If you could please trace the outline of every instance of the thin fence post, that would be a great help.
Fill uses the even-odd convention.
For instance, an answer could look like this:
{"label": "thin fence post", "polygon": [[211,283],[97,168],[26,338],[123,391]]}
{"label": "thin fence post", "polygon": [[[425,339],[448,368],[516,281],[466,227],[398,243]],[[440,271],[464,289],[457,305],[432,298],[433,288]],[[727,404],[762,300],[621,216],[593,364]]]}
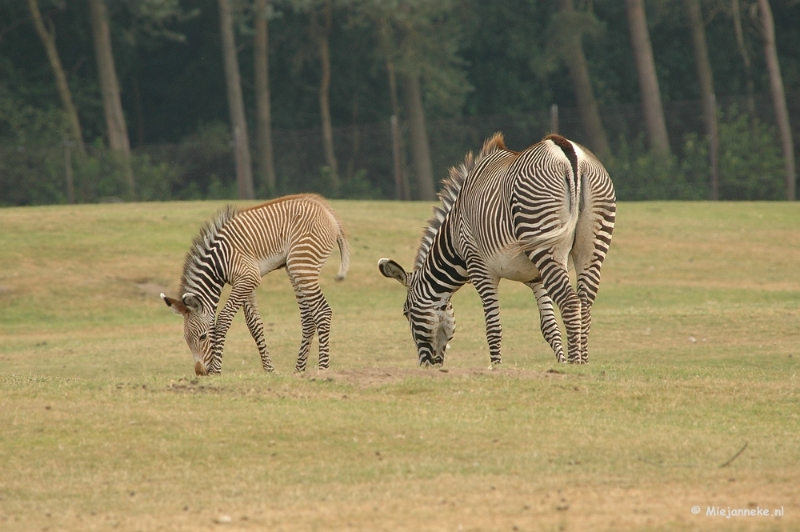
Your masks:
{"label": "thin fence post", "polygon": [[72,143],[65,137],[63,144],[64,159],[66,179],[68,203],[73,205],[75,202],[75,196],[72,164],[71,147]]}
{"label": "thin fence post", "polygon": [[397,115],[392,114],[390,119],[392,139],[392,147],[394,166],[395,188],[395,196],[396,200],[404,200],[403,175],[403,171],[401,159],[400,139]]}
{"label": "thin fence post", "polygon": [[715,201],[719,201],[719,140],[717,118],[717,108],[715,94],[710,94],[710,109],[711,115],[709,118],[709,152],[710,174],[710,200]]}
{"label": "thin fence post", "polygon": [[550,109],[551,127],[551,133],[558,134],[559,127],[558,104],[552,104]]}

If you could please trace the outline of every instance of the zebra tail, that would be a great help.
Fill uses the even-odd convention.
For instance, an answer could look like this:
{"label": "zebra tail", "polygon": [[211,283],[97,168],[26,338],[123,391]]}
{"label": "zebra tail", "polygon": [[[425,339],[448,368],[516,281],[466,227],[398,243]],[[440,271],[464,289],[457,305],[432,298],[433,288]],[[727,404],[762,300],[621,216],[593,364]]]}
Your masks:
{"label": "zebra tail", "polygon": [[567,238],[574,239],[574,237],[580,213],[580,206],[582,190],[581,181],[584,177],[578,173],[579,164],[575,164],[572,168],[573,177],[572,180],[568,180],[569,184],[566,198],[569,203],[569,212],[568,217],[564,224],[546,233],[538,235],[531,240],[524,243],[521,247],[522,250],[528,252],[538,248],[549,247],[563,241]]}
{"label": "zebra tail", "polygon": [[519,248],[521,251],[528,252],[538,249],[549,247],[564,241],[568,235],[574,235],[577,224],[577,217],[571,215],[567,222],[563,225],[549,232],[537,236],[530,240],[520,244]]}
{"label": "zebra tail", "polygon": [[349,245],[340,227],[337,237],[337,242],[339,249],[341,259],[339,273],[333,278],[337,281],[341,281],[345,279],[347,272],[349,268],[350,258]]}
{"label": "zebra tail", "polygon": [[564,225],[550,232],[540,236],[538,245],[549,246],[561,241],[569,235],[574,239],[580,211],[582,177],[580,170],[580,164],[584,154],[574,142],[559,137],[559,141],[552,135],[547,138],[553,141],[561,150],[561,154],[566,158],[566,162],[572,173],[572,180],[567,175],[567,197],[569,208],[569,215]]}

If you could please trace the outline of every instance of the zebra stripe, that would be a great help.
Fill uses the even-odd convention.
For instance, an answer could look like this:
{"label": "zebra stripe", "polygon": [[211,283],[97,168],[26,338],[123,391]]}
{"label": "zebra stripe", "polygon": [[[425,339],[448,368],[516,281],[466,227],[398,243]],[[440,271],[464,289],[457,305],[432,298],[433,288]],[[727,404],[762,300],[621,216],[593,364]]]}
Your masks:
{"label": "zebra stripe", "polygon": [[[319,272],[336,244],[340,248],[341,264],[336,280],[343,280],[349,267],[349,249],[339,219],[322,197],[310,194],[283,197],[242,211],[231,205],[219,212],[212,222],[205,225],[193,242],[185,261],[181,283],[181,300],[161,296],[169,307],[184,316],[184,336],[195,358],[196,374],[220,374],[225,338],[235,313],[242,307],[246,323],[258,349],[264,371],[274,371],[265,340],[263,326],[254,292],[263,276],[276,269],[285,268],[294,290],[301,316],[302,337],[296,365],[296,371],[305,371],[311,341],[316,331],[319,342],[319,369],[326,369],[329,365],[329,337],[332,312],[320,288]],[[224,284],[231,284],[231,293],[221,311],[216,313]]]}
{"label": "zebra stripe", "polygon": [[[560,330],[555,318],[554,305],[558,306],[567,331],[569,362],[588,363],[588,337],[591,321],[591,308],[599,287],[600,269],[608,251],[614,224],[615,200],[613,185],[604,168],[588,150],[558,135],[551,135],[522,152],[514,152],[505,147],[500,133],[487,140],[478,156],[467,155],[462,165],[452,168],[440,194],[441,205],[437,206],[421,240],[413,271],[407,272],[394,260],[380,259],[379,268],[383,275],[397,279],[408,289],[404,312],[409,321],[421,365],[443,364],[445,348],[456,327],[450,300],[451,295],[469,281],[474,285],[483,303],[491,365],[501,364],[501,328],[497,287],[501,277],[521,282],[532,288],[540,314],[540,328],[559,362],[565,361]],[[576,291],[569,282],[568,269],[570,258],[575,265],[578,279]]]}

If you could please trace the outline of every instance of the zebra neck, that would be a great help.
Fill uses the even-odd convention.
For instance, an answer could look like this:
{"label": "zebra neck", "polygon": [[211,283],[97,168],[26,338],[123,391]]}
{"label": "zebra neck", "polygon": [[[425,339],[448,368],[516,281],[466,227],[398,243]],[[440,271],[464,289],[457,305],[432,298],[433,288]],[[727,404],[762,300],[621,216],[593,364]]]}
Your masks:
{"label": "zebra neck", "polygon": [[189,255],[185,266],[181,289],[181,294],[190,293],[197,295],[208,308],[216,310],[219,302],[222,289],[226,282],[225,273],[222,266],[224,262],[222,258],[225,254],[217,241],[205,249],[195,248]]}
{"label": "zebra neck", "polygon": [[205,291],[200,294],[204,301],[204,303],[208,304],[210,309],[212,309],[215,314],[219,303],[221,295],[222,287],[224,286],[224,282],[222,284],[210,286],[205,287]]}
{"label": "zebra neck", "polygon": [[466,268],[466,262],[460,257],[455,248],[448,216],[435,235],[431,246],[420,270],[420,278],[425,286],[431,291],[436,293],[439,297],[431,297],[431,299],[441,299],[448,298],[469,281]]}
{"label": "zebra neck", "polygon": [[200,298],[205,308],[209,308],[215,312],[219,303],[224,282],[220,280],[208,278],[203,278],[187,279],[186,283],[181,287],[181,294],[191,293]]}

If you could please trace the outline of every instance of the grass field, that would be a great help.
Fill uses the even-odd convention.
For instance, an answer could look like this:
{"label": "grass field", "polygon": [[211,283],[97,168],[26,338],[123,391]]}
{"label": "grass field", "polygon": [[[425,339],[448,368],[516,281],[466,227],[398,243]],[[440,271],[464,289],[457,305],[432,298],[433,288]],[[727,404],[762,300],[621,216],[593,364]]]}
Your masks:
{"label": "grass field", "polygon": [[[800,206],[786,203],[624,203],[619,206],[617,226],[594,313],[589,366],[559,366],[539,332],[535,302],[528,288],[507,281],[501,285],[504,368],[490,372],[481,305],[473,288],[467,285],[453,299],[458,326],[444,369],[417,369],[415,350],[402,312],[404,290],[377,272],[377,259],[390,256],[409,268],[431,204],[336,201],[352,247],[352,266],[344,283],[332,281],[339,264],[336,251],[323,272],[322,286],[333,310],[331,371],[292,374],[300,335],[299,312],[284,272],[267,275],[257,295],[277,373],[262,374],[256,349],[240,314],[230,332],[220,377],[196,378],[180,320],[162,304],[158,292],[176,295],[184,254],[199,228],[222,203],[178,203],[0,209],[0,530],[554,530],[800,530]],[[707,514],[715,509],[732,510],[734,517]]]}

